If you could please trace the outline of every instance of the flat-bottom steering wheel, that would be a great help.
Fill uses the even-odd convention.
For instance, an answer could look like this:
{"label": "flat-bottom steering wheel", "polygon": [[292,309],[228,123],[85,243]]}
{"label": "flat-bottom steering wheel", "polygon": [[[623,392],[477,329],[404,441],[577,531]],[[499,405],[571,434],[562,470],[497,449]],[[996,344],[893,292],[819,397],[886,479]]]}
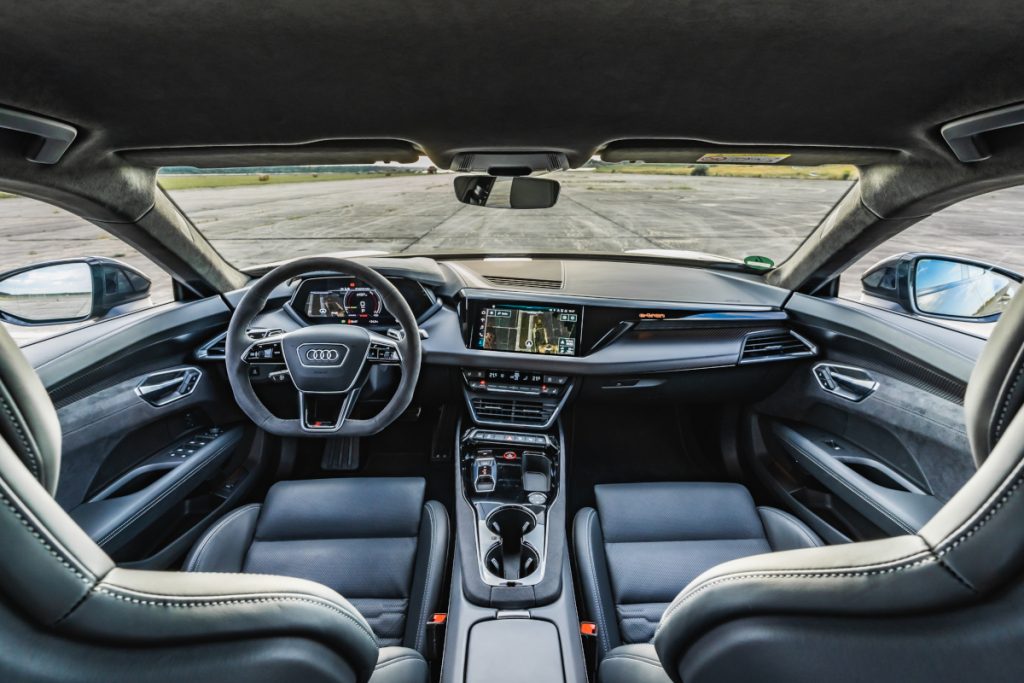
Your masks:
{"label": "flat-bottom steering wheel", "polygon": [[[311,257],[290,262],[269,272],[250,287],[233,313],[226,336],[226,363],[229,380],[239,406],[256,425],[268,432],[281,436],[367,436],[381,431],[401,415],[412,401],[421,365],[421,344],[416,318],[405,299],[390,281],[371,268],[349,260],[325,257]],[[386,309],[396,319],[401,331],[397,340],[354,325],[341,324],[310,326],[256,340],[247,337],[247,329],[264,307],[276,287],[296,277],[313,272],[332,272],[357,278],[377,290]],[[299,419],[282,419],[270,412],[256,394],[249,379],[250,362],[284,363],[298,394]],[[401,380],[392,398],[374,418],[349,419],[371,367],[376,364],[398,365],[401,369]]]}

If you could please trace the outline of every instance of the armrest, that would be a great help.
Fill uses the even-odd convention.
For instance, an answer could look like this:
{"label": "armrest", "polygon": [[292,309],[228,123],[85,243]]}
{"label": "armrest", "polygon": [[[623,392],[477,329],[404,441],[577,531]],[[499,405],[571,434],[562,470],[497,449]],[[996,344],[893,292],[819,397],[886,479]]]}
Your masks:
{"label": "armrest", "polygon": [[378,644],[370,627],[354,607],[334,591],[310,581],[269,575],[163,572],[114,568],[95,584],[84,599],[57,624],[58,630],[79,636],[123,645],[127,642],[142,644],[190,643],[293,635],[315,640],[337,651],[353,666],[359,680],[367,680],[374,669],[378,655]]}
{"label": "armrest", "polygon": [[[893,535],[913,533],[923,527],[943,505],[938,499],[923,491],[896,472],[850,443],[816,428],[775,423],[773,430],[789,454],[810,474],[829,490],[881,529]],[[849,464],[863,465],[878,473],[889,485],[884,485],[871,480],[856,471]]]}
{"label": "armrest", "polygon": [[[73,509],[69,514],[107,553],[116,552],[165,512],[183,499],[231,456],[242,437],[243,427],[234,427],[218,434],[203,446],[186,449],[177,444],[149,458],[108,486],[87,502]],[[165,472],[160,477],[140,490],[126,495],[118,495],[118,490],[128,488],[134,478],[151,472]]]}

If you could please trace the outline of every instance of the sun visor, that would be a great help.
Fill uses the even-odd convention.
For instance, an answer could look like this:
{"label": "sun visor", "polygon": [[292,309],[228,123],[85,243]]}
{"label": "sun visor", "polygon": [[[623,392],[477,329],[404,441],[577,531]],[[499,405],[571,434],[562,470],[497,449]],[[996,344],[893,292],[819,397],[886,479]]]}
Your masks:
{"label": "sun visor", "polygon": [[778,164],[788,166],[816,166],[826,164],[846,164],[858,166],[865,166],[894,160],[900,153],[893,150],[832,147],[726,145],[690,140],[623,140],[609,143],[597,153],[604,162],[628,162],[702,164]]}
{"label": "sun visor", "polygon": [[416,163],[422,152],[410,142],[398,140],[331,140],[299,144],[248,146],[212,146],[125,150],[118,153],[133,165],[154,167],[175,166],[189,166],[199,168],[219,168],[284,165],[341,164],[371,164],[381,162]]}

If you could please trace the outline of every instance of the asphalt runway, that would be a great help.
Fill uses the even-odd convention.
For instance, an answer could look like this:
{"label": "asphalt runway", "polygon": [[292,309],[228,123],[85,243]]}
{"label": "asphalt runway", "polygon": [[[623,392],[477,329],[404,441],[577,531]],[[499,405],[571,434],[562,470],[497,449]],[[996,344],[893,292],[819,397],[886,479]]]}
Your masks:
{"label": "asphalt runway", "polygon": [[[495,253],[534,251],[622,251],[630,249],[665,249],[703,251],[738,258],[753,254],[784,261],[851,185],[849,181],[702,177],[596,173],[584,171],[558,174],[563,186],[558,205],[548,210],[518,211],[472,207],[457,203],[451,189],[452,175],[399,176],[349,180],[176,190],[172,196],[226,259],[244,267],[296,256],[357,250],[415,253],[480,250]],[[1024,214],[1024,187],[1004,190],[954,206],[906,231],[854,265],[842,281],[842,295],[857,298],[862,270],[884,256],[905,251],[949,253],[989,260],[1024,273],[1021,218]],[[134,250],[93,225],[45,204],[21,198],[0,199],[0,272],[44,260],[90,255],[113,257],[138,267],[153,280],[154,303],[171,300],[170,279]],[[22,344],[57,332],[56,328],[9,327]]]}

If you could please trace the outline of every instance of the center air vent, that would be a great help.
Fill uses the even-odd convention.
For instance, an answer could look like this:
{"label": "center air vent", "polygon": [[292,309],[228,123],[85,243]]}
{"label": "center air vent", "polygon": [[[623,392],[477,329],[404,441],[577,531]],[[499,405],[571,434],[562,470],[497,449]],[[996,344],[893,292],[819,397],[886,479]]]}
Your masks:
{"label": "center air vent", "polygon": [[793,332],[788,330],[773,331],[752,333],[746,336],[740,356],[739,364],[781,360],[814,356],[817,352],[816,347],[810,342]]}
{"label": "center air vent", "polygon": [[561,280],[542,279],[536,278],[513,277],[493,276],[485,275],[484,278],[492,284],[504,287],[527,288],[554,290],[561,289],[563,285]]}
{"label": "center air vent", "polygon": [[533,425],[542,426],[548,424],[555,412],[557,403],[515,398],[498,398],[478,396],[471,399],[471,406],[477,422],[485,424],[490,423],[514,425]]}

